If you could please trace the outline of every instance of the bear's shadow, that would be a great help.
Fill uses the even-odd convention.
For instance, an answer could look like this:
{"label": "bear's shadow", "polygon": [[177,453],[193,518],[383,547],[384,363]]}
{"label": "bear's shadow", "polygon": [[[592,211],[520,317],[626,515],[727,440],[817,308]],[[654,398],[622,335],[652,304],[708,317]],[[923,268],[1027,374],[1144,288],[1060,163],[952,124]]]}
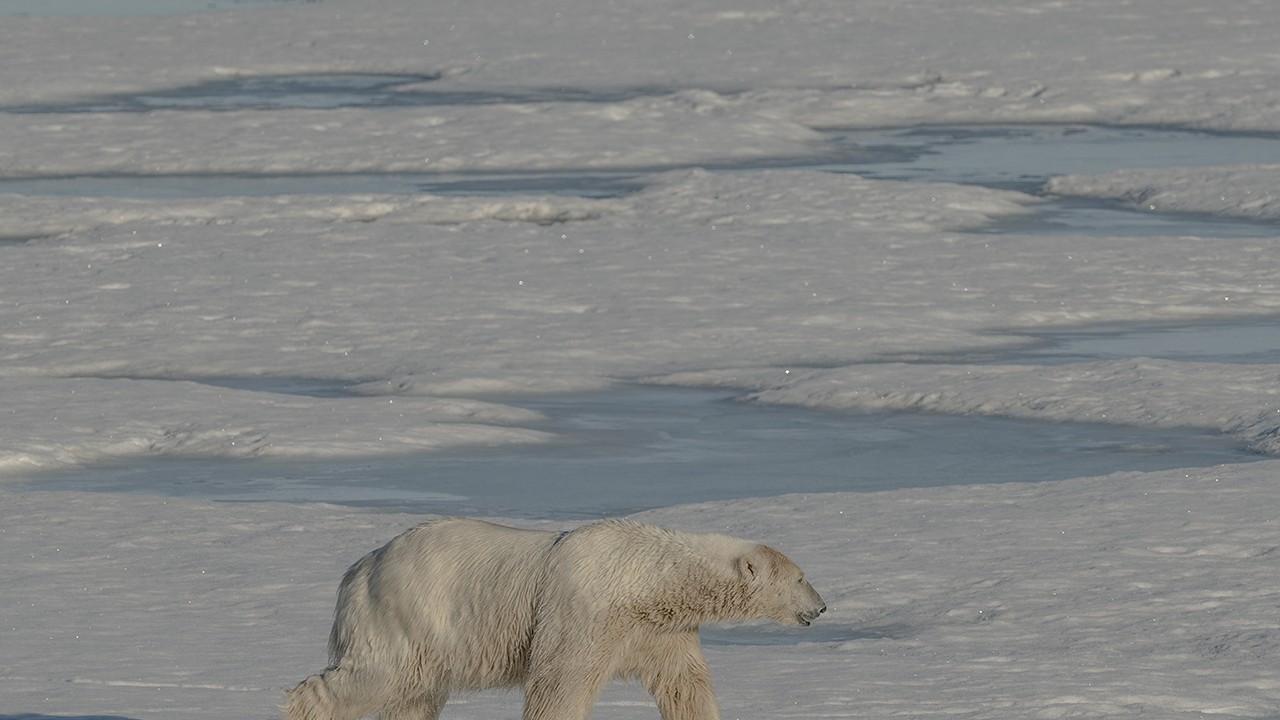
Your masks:
{"label": "bear's shadow", "polygon": [[888,639],[903,639],[911,635],[911,628],[902,624],[891,624],[869,627],[830,625],[823,626],[820,619],[812,628],[789,628],[772,625],[750,623],[746,624],[711,626],[700,629],[702,641],[709,645],[790,645],[804,643],[840,643],[859,640]]}

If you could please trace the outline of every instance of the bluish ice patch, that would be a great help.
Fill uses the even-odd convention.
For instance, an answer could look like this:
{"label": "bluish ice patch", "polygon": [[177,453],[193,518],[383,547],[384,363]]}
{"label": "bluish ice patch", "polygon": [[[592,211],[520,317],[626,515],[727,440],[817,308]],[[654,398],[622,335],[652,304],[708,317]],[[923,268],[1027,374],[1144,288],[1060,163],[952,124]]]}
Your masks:
{"label": "bluish ice patch", "polygon": [[549,103],[555,102],[611,103],[642,97],[671,94],[670,88],[648,87],[593,88],[564,87],[493,89],[439,89],[431,84],[439,76],[371,73],[315,73],[311,74],[248,76],[204,81],[195,85],[139,93],[113,94],[57,103],[2,107],[0,112],[23,114],[69,113],[139,113],[157,110],[210,112],[237,110],[380,108]]}
{"label": "bluish ice patch", "polygon": [[[729,393],[683,389],[636,387],[592,394],[495,400],[536,410],[550,419],[530,427],[556,434],[561,441],[545,445],[457,450],[432,454],[319,461],[144,458],[119,464],[42,474],[28,479],[30,488],[166,494],[234,501],[327,502],[400,511],[528,517],[588,518],[623,514],[672,504],[807,492],[870,491],[945,485],[1048,481],[1124,471],[1149,471],[1263,460],[1227,437],[1207,431],[897,413],[854,414],[742,403]],[[1280,318],[1170,326],[1114,327],[1036,334],[1039,345],[984,357],[940,356],[926,361],[1053,363],[1140,357],[1207,362],[1280,363]],[[308,378],[250,377],[194,379],[210,386],[338,399],[358,396],[346,382]]]}
{"label": "bluish ice patch", "polygon": [[615,197],[631,193],[643,188],[635,173],[616,172],[566,173],[536,171],[499,174],[381,173],[310,173],[265,175],[243,174],[95,175],[0,179],[0,192],[40,196],[158,198],[257,197],[303,194],[374,194],[411,195],[424,194],[474,196],[549,195],[595,198]]}
{"label": "bluish ice patch", "polygon": [[[1273,133],[1211,133],[1177,128],[1044,125],[993,127],[937,127],[856,131],[840,134],[841,140],[857,150],[879,153],[877,161],[825,165],[823,169],[881,179],[972,184],[1043,196],[1042,187],[1051,177],[1070,174],[1097,174],[1126,169],[1195,167],[1257,163],[1280,163],[1280,135]],[[1280,223],[1203,214],[1154,212],[1132,208],[1113,201],[1048,197],[1032,214],[1002,219],[974,232],[1101,235],[1118,236],[1280,237]]]}
{"label": "bluish ice patch", "polygon": [[1147,358],[1188,362],[1243,364],[1280,364],[1280,315],[1245,319],[1153,324],[1112,324],[1063,330],[1013,330],[993,334],[1015,336],[1028,341],[1024,346],[987,351],[883,356],[880,361],[926,364],[935,363],[947,364],[966,363],[1060,364],[1135,358]]}
{"label": "bluish ice patch", "polygon": [[1042,340],[1041,344],[1013,354],[1010,359],[1016,361],[1059,363],[1144,357],[1182,361],[1251,364],[1280,364],[1280,317],[1263,318],[1233,321],[1206,321],[1198,323],[1136,327],[1118,326],[1056,332],[1036,332],[1029,335]]}
{"label": "bluish ice patch", "polygon": [[970,232],[997,234],[1073,235],[1119,237],[1203,237],[1207,238],[1280,237],[1280,223],[1270,221],[1236,218],[1205,213],[1182,213],[1149,211],[1107,200],[1053,197],[1031,207],[1033,214],[1002,218]]}
{"label": "bluish ice patch", "polygon": [[25,482],[32,489],[106,491],[244,501],[327,502],[399,511],[539,518],[595,518],[684,503],[811,492],[870,491],[949,485],[1048,481],[1123,471],[1200,467],[1262,459],[1221,436],[1197,430],[1136,428],[1086,423],[1042,423],[1008,419],[907,414],[853,414],[745,404],[722,392],[659,388],[631,388],[593,394],[522,399],[511,403],[539,411],[551,419],[531,427],[556,433],[562,440],[545,445],[460,450],[419,455],[319,461],[144,458],[117,465],[40,474]]}
{"label": "bluish ice patch", "polygon": [[349,383],[307,378],[273,377],[245,377],[241,378],[215,378],[199,380],[202,384],[230,389],[325,398],[359,397],[360,395],[349,390]]}
{"label": "bluish ice patch", "polygon": [[400,94],[394,91],[400,86],[434,80],[435,76],[366,74],[318,74],[312,75],[249,77],[209,81],[194,86],[141,94],[103,98],[92,104],[71,107],[74,111],[93,112],[146,112],[159,109],[170,110],[192,109],[205,111],[251,109],[330,109],[365,106],[378,107],[395,106]]}
{"label": "bluish ice patch", "polygon": [[984,185],[1036,193],[1049,177],[1072,174],[1095,174],[1136,168],[1170,168],[1259,163],[1280,163],[1280,135],[1273,133],[1213,133],[1179,128],[1070,125],[1026,125],[1022,126],[963,126],[851,131],[838,135],[842,141],[860,149],[877,150],[904,158],[867,165],[829,166],[833,170],[843,170],[874,178]]}

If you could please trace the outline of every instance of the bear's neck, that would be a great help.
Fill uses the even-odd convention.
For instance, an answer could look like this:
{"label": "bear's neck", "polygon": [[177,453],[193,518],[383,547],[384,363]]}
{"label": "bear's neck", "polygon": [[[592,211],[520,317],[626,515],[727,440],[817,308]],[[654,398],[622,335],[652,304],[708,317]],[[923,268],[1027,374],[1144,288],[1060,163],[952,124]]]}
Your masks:
{"label": "bear's neck", "polygon": [[708,569],[694,567],[669,579],[667,585],[646,602],[642,602],[631,610],[644,620],[668,630],[679,631],[691,631],[708,622],[756,619],[752,611],[753,602],[750,588],[741,582]]}

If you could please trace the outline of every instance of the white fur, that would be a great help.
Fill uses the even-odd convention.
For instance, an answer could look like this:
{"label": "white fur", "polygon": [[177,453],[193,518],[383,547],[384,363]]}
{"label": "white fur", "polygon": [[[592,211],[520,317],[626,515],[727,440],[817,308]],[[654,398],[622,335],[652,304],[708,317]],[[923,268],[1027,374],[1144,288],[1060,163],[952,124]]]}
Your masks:
{"label": "white fur", "polygon": [[566,534],[515,529],[474,520],[450,519],[414,527],[353,564],[341,582],[330,643],[331,665],[322,674],[310,676],[287,694],[288,720],[352,720],[372,713],[388,720],[434,720],[452,692],[518,686],[526,689],[524,720],[584,720],[605,682],[614,677],[638,678],[655,697],[664,720],[718,720],[719,712],[696,630],[705,621],[767,618],[805,626],[826,607],[795,564],[771,547],[721,535],[682,533],[624,520],[599,521]]}

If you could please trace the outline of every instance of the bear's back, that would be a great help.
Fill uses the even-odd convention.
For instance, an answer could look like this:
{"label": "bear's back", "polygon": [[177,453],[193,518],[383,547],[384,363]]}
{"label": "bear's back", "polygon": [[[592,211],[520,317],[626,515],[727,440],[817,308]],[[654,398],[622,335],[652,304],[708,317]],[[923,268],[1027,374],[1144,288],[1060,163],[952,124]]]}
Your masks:
{"label": "bear's back", "polygon": [[434,656],[457,658],[448,668],[456,689],[481,689],[520,683],[525,671],[535,601],[545,574],[546,556],[558,533],[517,529],[469,519],[453,518],[417,525],[362,558],[349,569],[341,585],[331,644],[334,657],[360,651],[357,636],[375,651],[410,642],[417,647],[403,650],[410,656],[424,651]]}

